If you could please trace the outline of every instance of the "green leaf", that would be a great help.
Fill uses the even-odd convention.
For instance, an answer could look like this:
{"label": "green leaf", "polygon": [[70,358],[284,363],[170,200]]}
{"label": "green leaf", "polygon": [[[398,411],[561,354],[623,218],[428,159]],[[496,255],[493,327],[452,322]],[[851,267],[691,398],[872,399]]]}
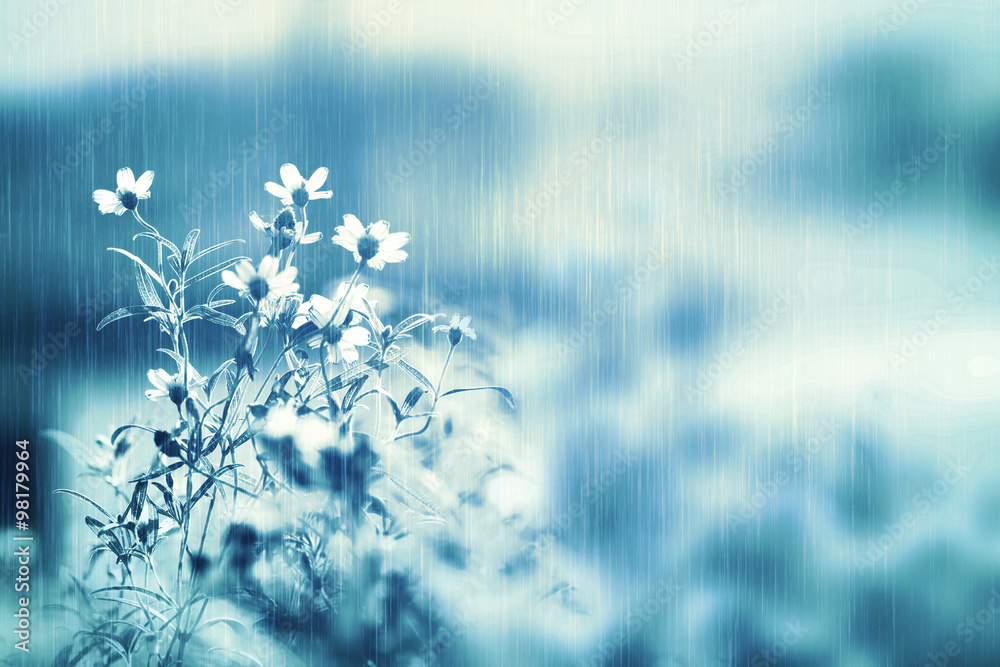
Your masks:
{"label": "green leaf", "polygon": [[201,272],[192,277],[185,280],[184,287],[186,287],[192,284],[209,277],[230,267],[241,261],[248,260],[251,258],[242,256],[229,259],[219,263],[211,268]]}
{"label": "green leaf", "polygon": [[94,599],[98,600],[118,603],[127,605],[139,609],[145,609],[153,616],[165,624],[167,624],[169,620],[168,618],[158,611],[150,607],[145,606],[134,600],[123,598],[102,597],[94,595]]}
{"label": "green leaf", "polygon": [[128,482],[131,484],[137,483],[143,481],[151,481],[169,473],[175,471],[185,465],[183,461],[178,461],[170,465],[148,473]]}
{"label": "green leaf", "polygon": [[234,364],[235,360],[231,358],[223,362],[218,368],[210,377],[206,390],[206,394],[210,400],[216,384],[229,365]]}
{"label": "green leaf", "polygon": [[424,387],[426,391],[433,394],[434,388],[430,380],[418,370],[401,359],[398,359],[393,362],[402,370],[419,384]]}
{"label": "green leaf", "polygon": [[358,396],[358,394],[370,376],[369,374],[365,374],[354,382],[354,383],[345,395],[343,401],[344,411],[347,412],[352,408]]}
{"label": "green leaf", "polygon": [[189,265],[193,264],[205,256],[213,252],[237,243],[245,243],[245,241],[241,239],[235,239],[223,242],[210,247],[199,252],[190,260]]}
{"label": "green leaf", "polygon": [[465,392],[488,390],[496,391],[502,395],[511,409],[516,409],[516,404],[512,394],[506,388],[495,386],[484,386],[486,387],[481,387],[457,389],[453,389],[442,394],[441,398],[454,394]]}
{"label": "green leaf", "polygon": [[380,394],[385,397],[391,408],[397,425],[402,421],[403,417],[400,408],[390,393],[385,389],[383,387],[377,386],[372,391]]}
{"label": "green leaf", "polygon": [[193,229],[187,236],[183,244],[181,255],[181,262],[183,267],[190,265],[192,256],[194,252],[200,232],[200,229]]}
{"label": "green leaf", "polygon": [[156,434],[156,429],[144,425],[130,424],[118,428],[113,433],[111,439],[112,446],[114,445],[121,434],[127,430],[133,428]]}
{"label": "green leaf", "polygon": [[237,629],[237,628],[247,633],[248,630],[245,624],[237,619],[229,617],[219,617],[210,620],[200,625],[191,635],[195,635],[216,625],[225,624]]}
{"label": "green leaf", "polygon": [[128,507],[125,513],[131,513],[135,521],[138,521],[146,500],[148,481],[141,481],[135,484],[132,497]]}
{"label": "green leaf", "polygon": [[431,315],[425,314],[416,314],[405,319],[401,322],[393,329],[392,336],[395,337],[408,332],[424,324],[432,322],[438,317],[443,316],[440,314]]}
{"label": "green leaf", "polygon": [[172,254],[179,257],[180,253],[176,245],[164,237],[148,232],[140,232],[133,237],[133,241],[139,238],[150,238],[165,246],[170,250]]}
{"label": "green leaf", "polygon": [[136,278],[137,286],[144,305],[163,308],[164,306],[155,289],[153,282],[147,273],[137,265],[134,267]]}
{"label": "green leaf", "polygon": [[142,306],[129,306],[118,309],[104,318],[97,327],[97,331],[99,331],[109,324],[120,319],[136,315],[144,314],[148,315],[158,313],[169,313],[165,308],[153,306],[146,305]]}
{"label": "green leaf", "polygon": [[58,489],[53,492],[55,494],[64,493],[81,499],[89,503],[105,515],[109,520],[114,521],[116,518],[95,501],[84,495],[76,491],[67,489]]}
{"label": "green leaf", "polygon": [[198,305],[189,309],[185,314],[182,323],[198,319],[204,319],[219,325],[234,328],[239,334],[245,334],[245,329],[236,318],[203,305]]}
{"label": "green leaf", "polygon": [[175,607],[174,601],[166,597],[161,594],[148,589],[135,586],[125,585],[118,585],[116,586],[111,586],[98,589],[91,592],[91,596],[96,596],[99,594],[109,592],[131,592],[141,594],[150,597],[171,607]]}
{"label": "green leaf", "polygon": [[408,415],[412,409],[419,401],[425,392],[425,390],[421,387],[416,387],[411,390],[405,398],[400,410],[403,415]]}
{"label": "green leaf", "polygon": [[129,258],[145,271],[154,281],[166,290],[166,286],[157,272],[147,265],[139,258],[130,252],[116,248],[108,248],[109,251],[117,252]]}
{"label": "green leaf", "polygon": [[397,347],[389,349],[384,356],[384,361],[380,361],[381,353],[376,353],[363,363],[356,364],[331,380],[328,386],[328,391],[335,391],[343,388],[351,384],[361,375],[386,369],[392,363],[398,363],[399,359],[406,354],[407,350]]}

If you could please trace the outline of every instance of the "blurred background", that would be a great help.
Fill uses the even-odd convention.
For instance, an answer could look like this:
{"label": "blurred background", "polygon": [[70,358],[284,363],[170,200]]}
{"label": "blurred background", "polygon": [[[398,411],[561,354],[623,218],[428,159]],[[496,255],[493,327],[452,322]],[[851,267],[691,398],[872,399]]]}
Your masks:
{"label": "blurred background", "polygon": [[[6,64],[0,71],[4,406],[2,446],[9,460],[16,439],[34,443],[39,566],[51,574],[86,548],[61,537],[68,506],[48,493],[71,482],[72,457],[38,435],[55,428],[88,440],[132,419],[157,419],[143,395],[161,335],[132,319],[95,334],[102,316],[137,299],[129,265],[106,247],[132,248],[135,220],[99,215],[92,190],[113,188],[119,167],[157,173],[143,216],[174,241],[200,226],[203,246],[239,236],[255,258],[267,250],[246,216],[276,214],[278,202],[262,188],[289,161],[307,173],[329,166],[333,199],[309,207],[311,227],[330,237],[346,212],[411,233],[410,260],[380,273],[372,286],[407,295],[382,307],[390,313],[429,309],[470,314],[480,338],[469,369],[511,389],[520,404],[494,443],[530,473],[499,492],[513,506],[570,518],[556,534],[561,556],[579,574],[581,611],[571,623],[550,623],[522,605],[500,603],[462,634],[459,665],[996,665],[1000,651],[1000,463],[994,450],[1000,382],[1000,5],[984,0],[609,2],[605,0],[533,0],[498,4],[435,0],[355,2],[220,0],[129,3],[27,0],[2,5]],[[348,257],[309,247],[317,269],[302,280],[307,295],[351,275]],[[206,325],[201,334],[213,369],[234,344]],[[8,530],[13,513],[5,479],[0,519]]]}

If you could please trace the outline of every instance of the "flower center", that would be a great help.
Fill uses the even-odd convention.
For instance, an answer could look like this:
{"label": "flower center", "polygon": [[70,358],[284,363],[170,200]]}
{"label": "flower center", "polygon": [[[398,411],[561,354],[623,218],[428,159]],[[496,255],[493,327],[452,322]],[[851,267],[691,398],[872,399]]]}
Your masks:
{"label": "flower center", "polygon": [[248,284],[248,290],[254,300],[260,302],[269,294],[269,287],[267,282],[265,279],[258,276],[251,279]]}
{"label": "flower center", "polygon": [[368,234],[366,234],[358,240],[357,251],[362,260],[366,261],[371,259],[378,253],[379,247],[379,240]]}
{"label": "flower center", "polygon": [[463,337],[463,331],[459,328],[450,328],[449,333],[449,341],[452,346],[458,345],[462,341]]}
{"label": "flower center", "polygon": [[279,230],[290,229],[294,229],[296,222],[295,216],[293,210],[289,206],[280,211],[274,220],[274,227]]}
{"label": "flower center", "polygon": [[328,328],[326,335],[326,342],[332,345],[337,344],[341,339],[343,333],[341,327],[336,326],[332,326]]}
{"label": "flower center", "polygon": [[120,197],[120,201],[125,208],[129,210],[133,210],[137,207],[138,199],[137,195],[133,192],[124,192]]}
{"label": "flower center", "polygon": [[291,192],[291,196],[294,204],[300,207],[304,207],[309,201],[309,193],[303,184]]}
{"label": "flower center", "polygon": [[182,384],[172,383],[169,388],[169,398],[174,404],[180,406],[187,397],[187,392],[185,388]]}

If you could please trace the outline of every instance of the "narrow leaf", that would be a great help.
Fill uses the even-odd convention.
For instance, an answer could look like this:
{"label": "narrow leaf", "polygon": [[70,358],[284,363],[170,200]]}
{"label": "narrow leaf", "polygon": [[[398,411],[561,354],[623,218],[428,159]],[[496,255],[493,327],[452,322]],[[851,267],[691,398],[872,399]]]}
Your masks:
{"label": "narrow leaf", "polygon": [[210,247],[199,252],[190,260],[189,265],[194,263],[203,257],[213,252],[237,243],[245,243],[245,241],[241,239],[235,239],[223,242]]}
{"label": "narrow leaf", "polygon": [[122,254],[129,258],[149,274],[151,278],[165,289],[167,288],[162,279],[157,272],[143,262],[140,258],[129,252],[122,249],[114,248],[108,248],[108,250]]}
{"label": "narrow leaf", "polygon": [[187,267],[191,262],[191,257],[194,252],[200,232],[200,229],[193,229],[187,236],[183,244],[181,256],[182,266]]}
{"label": "narrow leaf", "polygon": [[243,260],[249,260],[249,258],[240,256],[219,263],[211,268],[201,272],[192,277],[185,280],[184,287],[186,287],[192,284],[209,277],[230,267]]}
{"label": "narrow leaf", "polygon": [[114,521],[116,518],[95,501],[84,495],[76,491],[67,489],[56,489],[53,494],[64,493],[81,499],[89,503],[105,515],[109,520]]}
{"label": "narrow leaf", "polygon": [[163,304],[156,291],[152,280],[146,272],[137,265],[134,267],[137,285],[140,295],[145,305],[163,308]]}
{"label": "narrow leaf", "polygon": [[484,387],[467,388],[459,389],[454,389],[443,393],[440,398],[443,398],[449,395],[465,392],[488,390],[492,390],[501,394],[511,409],[516,409],[516,404],[512,394],[506,388],[495,386],[488,386]]}
{"label": "narrow leaf", "polygon": [[129,306],[118,309],[104,318],[97,327],[97,331],[99,331],[109,324],[119,319],[141,314],[147,314],[164,313],[169,312],[165,308],[146,305],[141,306]]}

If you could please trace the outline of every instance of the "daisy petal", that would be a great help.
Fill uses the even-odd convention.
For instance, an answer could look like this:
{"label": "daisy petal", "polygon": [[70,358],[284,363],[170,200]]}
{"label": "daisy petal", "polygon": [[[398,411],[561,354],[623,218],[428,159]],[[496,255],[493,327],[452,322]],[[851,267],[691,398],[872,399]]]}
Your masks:
{"label": "daisy petal", "polygon": [[321,187],[327,179],[329,171],[327,168],[318,168],[312,175],[307,182],[306,189],[311,193],[313,193]]}
{"label": "daisy petal", "polygon": [[119,170],[117,174],[117,180],[118,188],[121,192],[134,191],[135,185],[135,179],[132,170],[126,167]]}
{"label": "daisy petal", "polygon": [[341,341],[346,342],[354,346],[360,346],[367,345],[370,341],[370,333],[368,330],[361,327],[350,327],[345,330],[342,333]]}
{"label": "daisy petal", "polygon": [[149,197],[149,192],[154,176],[154,171],[145,171],[135,183],[135,193],[139,199],[144,199]]}
{"label": "daisy petal", "polygon": [[365,233],[365,229],[357,217],[351,214],[348,214],[344,216],[345,227],[354,237],[359,238]]}
{"label": "daisy petal", "polygon": [[381,242],[389,237],[389,226],[387,222],[383,221],[378,221],[370,226],[368,233],[373,237],[380,242],[380,248],[381,246]]}
{"label": "daisy petal", "polygon": [[[358,242],[357,238],[353,238],[349,235],[343,235],[339,234],[332,239],[332,241],[335,245],[339,245],[349,251],[355,254],[356,260],[360,262],[360,256],[357,252],[357,246]],[[339,230],[344,228],[338,228]]]}
{"label": "daisy petal", "polygon": [[265,185],[265,189],[271,194],[281,199],[283,203],[291,204],[291,196],[288,190],[277,183],[271,182],[267,182]]}
{"label": "daisy petal", "polygon": [[403,262],[408,257],[408,253],[403,250],[380,250],[377,256],[378,258],[387,263],[396,263]]}
{"label": "daisy petal", "polygon": [[252,212],[249,217],[252,224],[255,228],[262,232],[266,232],[268,229],[268,225],[260,217],[256,212]]}
{"label": "daisy petal", "polygon": [[229,286],[240,291],[247,289],[247,285],[236,276],[236,274],[231,271],[227,270],[222,272],[221,277],[224,283]]}
{"label": "daisy petal", "polygon": [[347,363],[353,363],[359,360],[359,354],[355,347],[342,341],[334,347],[339,349],[342,354],[343,361]]}
{"label": "daisy petal", "polygon": [[465,316],[467,317],[462,318],[460,322],[459,323],[459,328],[463,329],[467,328],[467,327],[471,321],[471,317],[469,316]]}
{"label": "daisy petal", "polygon": [[[268,255],[261,260],[259,270],[257,274],[266,279],[271,279],[276,277],[278,269],[278,260],[275,256]],[[292,275],[294,279],[294,273]]]}
{"label": "daisy petal", "polygon": [[299,188],[303,184],[304,180],[296,166],[290,163],[285,163],[280,169],[280,176],[285,188],[289,191]]}
{"label": "daisy petal", "polygon": [[322,232],[315,232],[304,236],[299,240],[300,245],[306,245],[315,243],[319,241],[323,238]]}
{"label": "daisy petal", "polygon": [[116,193],[106,190],[96,190],[93,194],[93,201],[101,205],[108,204],[116,204],[119,200],[118,196]]}
{"label": "daisy petal", "polygon": [[310,193],[310,200],[327,199],[332,198],[333,191],[327,190],[329,191],[322,191],[314,192]]}
{"label": "daisy petal", "polygon": [[396,232],[388,235],[385,239],[380,242],[379,249],[391,251],[399,249],[406,245],[410,242],[410,234],[403,232]]}

